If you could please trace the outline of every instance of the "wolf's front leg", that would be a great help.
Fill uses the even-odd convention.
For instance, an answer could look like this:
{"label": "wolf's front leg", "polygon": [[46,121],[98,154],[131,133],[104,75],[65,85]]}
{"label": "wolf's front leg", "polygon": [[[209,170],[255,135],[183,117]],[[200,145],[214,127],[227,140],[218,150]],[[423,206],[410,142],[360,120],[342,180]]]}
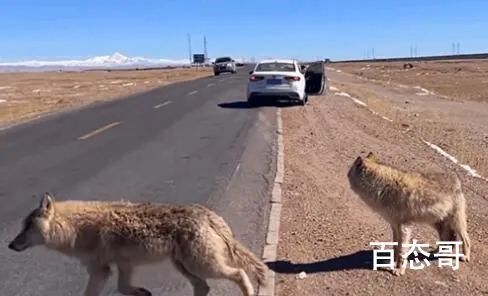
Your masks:
{"label": "wolf's front leg", "polygon": [[87,271],[89,275],[89,279],[87,284],[85,290],[84,296],[99,296],[105,284],[111,273],[110,267],[107,265],[102,265],[100,266],[88,266]]}
{"label": "wolf's front leg", "polygon": [[405,245],[409,243],[411,235],[411,228],[406,225],[398,225],[397,232],[398,230],[398,253],[396,256],[396,263],[395,270],[393,270],[393,274],[397,276],[401,276],[405,274],[408,260],[408,258],[404,258],[403,256],[407,255],[408,249]]}
{"label": "wolf's front leg", "polygon": [[136,287],[132,286],[131,281],[134,268],[130,263],[121,263],[117,264],[119,276],[118,274],[118,290],[121,294],[125,295],[138,296],[150,296],[153,294],[146,289],[141,287]]}

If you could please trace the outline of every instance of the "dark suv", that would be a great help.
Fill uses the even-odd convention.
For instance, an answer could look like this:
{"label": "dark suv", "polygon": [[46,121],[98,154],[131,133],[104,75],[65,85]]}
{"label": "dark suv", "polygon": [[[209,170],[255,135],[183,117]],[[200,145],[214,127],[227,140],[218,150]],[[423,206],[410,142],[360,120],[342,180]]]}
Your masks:
{"label": "dark suv", "polygon": [[214,66],[213,64],[214,75],[219,75],[220,73],[227,72],[236,73],[236,64],[234,60],[230,57],[220,57],[215,59]]}

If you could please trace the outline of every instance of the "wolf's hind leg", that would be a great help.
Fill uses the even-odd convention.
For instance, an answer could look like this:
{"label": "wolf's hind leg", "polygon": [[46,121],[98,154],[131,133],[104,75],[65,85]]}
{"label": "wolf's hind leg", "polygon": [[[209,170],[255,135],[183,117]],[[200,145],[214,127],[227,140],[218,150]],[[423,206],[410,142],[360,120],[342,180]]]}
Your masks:
{"label": "wolf's hind leg", "polygon": [[118,290],[121,294],[125,295],[138,296],[150,296],[153,294],[146,289],[141,287],[135,287],[131,285],[131,281],[134,268],[133,266],[127,263],[117,263],[118,273]]}
{"label": "wolf's hind leg", "polygon": [[[189,272],[202,279],[206,279],[211,278],[218,279],[218,278],[231,280],[238,285],[244,296],[254,296],[254,289],[251,280],[243,269],[230,266],[225,258],[221,256],[213,250],[209,250],[209,253],[204,256],[207,258],[186,256],[184,258],[180,258],[180,262]],[[188,258],[202,258],[198,260]]]}
{"label": "wolf's hind leg", "polygon": [[173,264],[178,271],[187,279],[189,280],[193,287],[194,292],[194,296],[207,296],[210,290],[210,288],[206,281],[207,280],[202,279],[199,277],[191,273],[185,268],[183,264],[175,260],[172,260]]}
{"label": "wolf's hind leg", "polygon": [[86,267],[89,275],[89,279],[85,289],[84,296],[99,296],[103,288],[111,274],[110,266],[106,265],[90,265]]}

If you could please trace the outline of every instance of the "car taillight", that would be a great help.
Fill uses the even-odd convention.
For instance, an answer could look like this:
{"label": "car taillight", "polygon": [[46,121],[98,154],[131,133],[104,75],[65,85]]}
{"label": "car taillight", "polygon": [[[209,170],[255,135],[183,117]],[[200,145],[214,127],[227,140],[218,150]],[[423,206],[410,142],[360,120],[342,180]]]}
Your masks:
{"label": "car taillight", "polygon": [[286,80],[297,81],[301,80],[300,79],[300,77],[298,76],[289,76],[285,77]]}
{"label": "car taillight", "polygon": [[264,79],[264,77],[260,76],[251,75],[249,78],[250,81],[256,81]]}

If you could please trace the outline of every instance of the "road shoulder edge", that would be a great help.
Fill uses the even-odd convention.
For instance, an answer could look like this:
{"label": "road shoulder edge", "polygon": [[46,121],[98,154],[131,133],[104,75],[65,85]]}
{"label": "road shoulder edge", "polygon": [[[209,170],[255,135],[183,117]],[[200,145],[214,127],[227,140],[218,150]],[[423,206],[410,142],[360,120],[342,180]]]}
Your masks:
{"label": "road shoulder edge", "polygon": [[[278,107],[277,112],[277,153],[276,172],[271,197],[271,205],[267,233],[262,258],[265,263],[275,261],[277,257],[277,248],[279,240],[279,232],[282,201],[282,195],[281,184],[283,183],[284,175],[284,146],[281,111]],[[267,282],[265,286],[259,286],[258,296],[275,296],[275,272],[268,268],[267,275]]]}

